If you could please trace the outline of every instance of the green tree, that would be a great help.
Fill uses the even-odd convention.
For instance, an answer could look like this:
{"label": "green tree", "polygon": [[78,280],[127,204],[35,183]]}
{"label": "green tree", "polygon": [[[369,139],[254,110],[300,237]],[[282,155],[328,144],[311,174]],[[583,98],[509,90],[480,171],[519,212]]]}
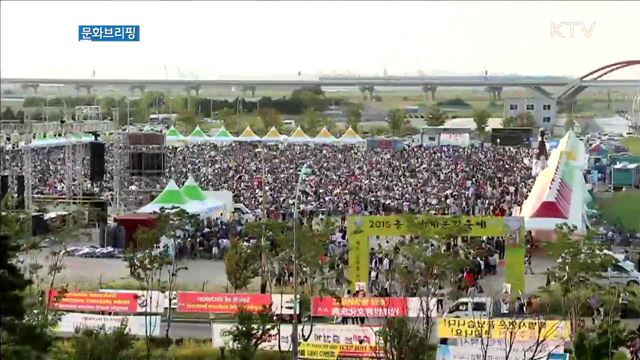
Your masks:
{"label": "green tree", "polygon": [[347,115],[347,124],[351,127],[357,132],[359,131],[359,125],[361,121],[362,113],[362,104],[353,104],[348,108]]}
{"label": "green tree", "polygon": [[447,117],[445,112],[443,112],[440,108],[440,107],[433,105],[427,114],[426,119],[427,124],[430,126],[441,126],[445,124],[445,121]]}
{"label": "green tree", "polygon": [[[159,290],[162,286],[162,271],[165,260],[166,253],[157,250],[160,243],[161,239],[169,225],[170,217],[165,213],[160,213],[156,222],[156,227],[151,229],[142,227],[135,232],[134,236],[136,247],[130,249],[125,252],[124,260],[127,264],[129,269],[130,275],[138,284],[139,290],[145,292],[146,299],[150,299],[152,291]],[[151,336],[153,329],[150,328],[149,314],[145,312],[145,342],[147,359],[150,359],[152,347]]]}
{"label": "green tree", "polygon": [[323,119],[317,111],[312,108],[308,108],[301,117],[300,121],[300,125],[303,130],[308,134],[316,134],[321,128],[323,123]]}
{"label": "green tree", "polygon": [[100,104],[100,111],[108,117],[112,114],[112,109],[117,108],[118,108],[118,102],[115,98],[111,97],[105,97],[101,99]]}
{"label": "green tree", "polygon": [[434,348],[430,346],[428,337],[421,333],[418,327],[409,323],[409,318],[386,318],[384,322],[379,334],[379,338],[380,346],[383,350],[385,359],[394,360],[428,360],[434,358]]}
{"label": "green tree", "polygon": [[474,110],[473,117],[475,123],[477,127],[477,129],[480,134],[484,134],[486,127],[488,123],[488,119],[490,118],[491,114],[488,110],[484,109],[476,109],[478,110]]}
{"label": "green tree", "polygon": [[514,117],[508,117],[503,120],[503,127],[536,127],[536,122],[532,113],[530,112],[523,112],[518,114]]}
{"label": "green tree", "polygon": [[238,313],[236,317],[237,323],[228,333],[231,338],[232,348],[232,353],[235,359],[242,360],[255,360],[260,345],[268,341],[269,336],[276,327],[273,321],[273,315],[270,308],[266,308],[256,313],[248,312],[243,310]]}
{"label": "green tree", "polygon": [[602,285],[603,276],[614,262],[614,258],[603,251],[607,249],[603,245],[593,242],[590,238],[580,237],[575,235],[576,227],[561,223],[556,230],[556,240],[546,243],[545,248],[548,254],[558,259],[557,264],[549,270],[550,277],[559,289],[562,301],[562,309],[564,314],[568,314],[574,335],[580,328],[580,318],[588,303],[584,300],[589,296],[600,296],[604,294]]}
{"label": "green tree", "polygon": [[196,127],[197,123],[196,114],[191,111],[185,111],[181,113],[180,113],[178,117],[177,118],[177,122],[181,124],[183,129],[187,135],[188,134],[191,133]]}
{"label": "green tree", "polygon": [[262,121],[266,129],[270,129],[275,126],[278,130],[283,126],[283,120],[282,116],[279,112],[274,109],[270,108],[263,108],[258,111],[258,116]]}
{"label": "green tree", "polygon": [[103,326],[97,329],[85,328],[77,328],[75,336],[70,338],[68,346],[59,349],[51,354],[52,360],[126,360],[131,359],[130,352],[134,342],[135,338],[128,333],[126,324],[122,323],[118,328],[108,330]]}
{"label": "green tree", "polygon": [[259,259],[259,247],[244,244],[240,239],[235,239],[231,241],[231,245],[225,255],[224,262],[226,275],[229,283],[233,289],[234,293],[241,289],[245,288],[250,284],[253,279],[259,275],[261,263],[255,259]]}
{"label": "green tree", "polygon": [[0,114],[0,119],[7,120],[15,120],[17,119],[15,113],[14,115],[13,109],[9,106],[5,108],[5,110],[1,113]]}
{"label": "green tree", "polygon": [[573,343],[574,355],[576,360],[598,360],[607,359],[612,360],[618,348],[625,346],[628,335],[623,324],[618,319],[611,322],[603,321],[595,328],[595,331],[588,331],[580,330],[574,338]]}
{"label": "green tree", "polygon": [[20,246],[17,240],[17,235],[21,232],[19,222],[19,218],[4,212],[6,202],[3,201],[2,214],[2,226],[0,230],[0,295],[0,304],[2,311],[2,317],[0,318],[2,347],[5,352],[17,346],[27,346],[29,342],[24,342],[21,340],[30,340],[20,338],[21,326],[26,315],[25,300],[25,290],[30,286],[32,282],[24,276],[21,270],[16,264],[17,254],[20,250]]}
{"label": "green tree", "polygon": [[386,122],[387,120],[388,127],[391,132],[393,136],[401,136],[403,132],[404,126],[405,128],[406,115],[405,111],[401,109],[393,109],[388,112],[386,118]]}

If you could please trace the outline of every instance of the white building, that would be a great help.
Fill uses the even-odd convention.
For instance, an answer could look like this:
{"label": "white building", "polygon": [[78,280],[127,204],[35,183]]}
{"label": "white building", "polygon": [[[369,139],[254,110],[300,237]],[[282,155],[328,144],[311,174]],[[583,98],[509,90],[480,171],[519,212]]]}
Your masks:
{"label": "white building", "polygon": [[507,99],[504,100],[504,118],[515,117],[520,113],[528,112],[532,114],[536,122],[537,126],[552,130],[557,120],[557,110],[556,101],[552,99],[540,97],[541,98],[529,98]]}

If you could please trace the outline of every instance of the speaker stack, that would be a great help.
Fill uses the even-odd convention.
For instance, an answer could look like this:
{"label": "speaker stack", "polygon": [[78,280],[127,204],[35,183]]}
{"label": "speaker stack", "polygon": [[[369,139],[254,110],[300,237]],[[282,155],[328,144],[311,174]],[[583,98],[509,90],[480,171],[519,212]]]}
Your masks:
{"label": "speaker stack", "polygon": [[90,151],[90,182],[100,182],[104,180],[105,166],[105,143],[97,141],[93,141],[89,143]]}

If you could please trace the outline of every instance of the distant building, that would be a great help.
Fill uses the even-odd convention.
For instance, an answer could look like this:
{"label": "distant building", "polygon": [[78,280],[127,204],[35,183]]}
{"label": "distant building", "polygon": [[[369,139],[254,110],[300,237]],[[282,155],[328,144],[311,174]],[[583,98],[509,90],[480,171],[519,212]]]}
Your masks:
{"label": "distant building", "polygon": [[504,118],[515,117],[520,113],[528,112],[532,114],[538,127],[542,127],[551,130],[557,122],[557,111],[556,100],[545,98],[539,97],[541,98],[530,98],[508,99],[504,100]]}
{"label": "distant building", "polygon": [[437,126],[439,127],[431,126],[425,126],[420,129],[420,137],[422,146],[429,147],[441,146],[445,145],[466,147],[469,146],[470,140],[470,134],[473,130],[470,128],[453,127]]}

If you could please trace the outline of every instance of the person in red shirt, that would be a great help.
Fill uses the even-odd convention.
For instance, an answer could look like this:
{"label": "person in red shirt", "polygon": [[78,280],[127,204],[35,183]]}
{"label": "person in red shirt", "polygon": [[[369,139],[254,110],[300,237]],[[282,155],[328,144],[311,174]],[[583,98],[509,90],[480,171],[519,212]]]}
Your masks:
{"label": "person in red shirt", "polygon": [[475,277],[468,267],[466,267],[464,273],[464,279],[467,286],[469,288],[473,287],[475,284]]}

